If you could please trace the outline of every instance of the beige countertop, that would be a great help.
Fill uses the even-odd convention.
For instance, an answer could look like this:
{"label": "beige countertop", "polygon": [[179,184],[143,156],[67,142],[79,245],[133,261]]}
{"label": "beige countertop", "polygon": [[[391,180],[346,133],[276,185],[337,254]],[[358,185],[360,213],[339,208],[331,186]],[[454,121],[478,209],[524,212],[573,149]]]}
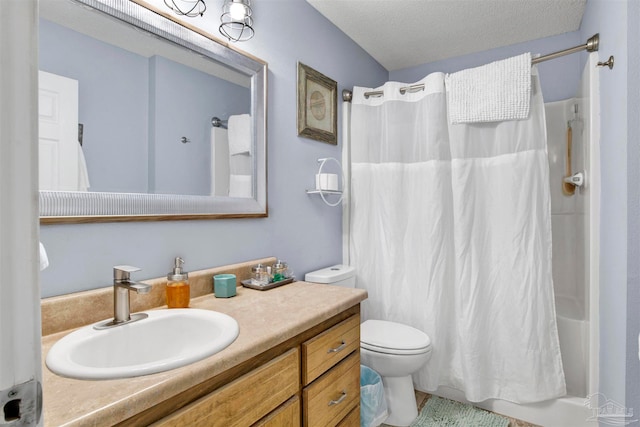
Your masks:
{"label": "beige countertop", "polygon": [[[236,297],[222,299],[209,294],[192,299],[190,307],[218,311],[234,317],[240,325],[240,335],[231,345],[219,353],[187,366],[156,374],[126,379],[91,381],[65,378],[52,373],[43,362],[44,426],[110,426],[152,407],[269,349],[299,334],[366,299],[367,291],[303,282],[295,282],[290,284],[266,291],[260,291],[238,287]],[[42,346],[43,360],[53,344],[71,330],[43,336]]]}

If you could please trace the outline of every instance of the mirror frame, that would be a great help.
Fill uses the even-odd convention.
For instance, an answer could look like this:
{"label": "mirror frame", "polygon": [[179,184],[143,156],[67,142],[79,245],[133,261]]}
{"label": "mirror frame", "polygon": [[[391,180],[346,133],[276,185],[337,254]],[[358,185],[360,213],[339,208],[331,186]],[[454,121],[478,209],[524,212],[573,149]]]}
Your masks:
{"label": "mirror frame", "polygon": [[198,28],[185,23],[141,0],[67,0],[82,6],[89,7],[159,37],[189,49],[247,75],[251,80],[251,113],[254,125],[253,133],[255,152],[253,163],[254,176],[253,180],[254,198],[235,198],[231,197],[94,192],[39,191],[40,219],[41,224],[176,220],[267,217],[267,126],[266,121],[268,64],[260,59],[238,49]]}

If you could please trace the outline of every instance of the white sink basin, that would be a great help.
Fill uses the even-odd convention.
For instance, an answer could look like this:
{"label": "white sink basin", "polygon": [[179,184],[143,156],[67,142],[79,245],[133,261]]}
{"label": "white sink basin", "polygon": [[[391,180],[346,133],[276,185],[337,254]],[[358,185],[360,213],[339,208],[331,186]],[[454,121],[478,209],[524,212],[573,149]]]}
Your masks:
{"label": "white sink basin", "polygon": [[80,379],[108,379],[133,377],[165,371],[190,364],[219,352],[231,344],[239,334],[239,327],[235,319],[227,315],[214,311],[195,309],[148,310],[148,318],[108,329],[96,330],[92,325],[84,327],[66,336],[56,343],[47,354],[46,363],[50,370],[62,376]]}

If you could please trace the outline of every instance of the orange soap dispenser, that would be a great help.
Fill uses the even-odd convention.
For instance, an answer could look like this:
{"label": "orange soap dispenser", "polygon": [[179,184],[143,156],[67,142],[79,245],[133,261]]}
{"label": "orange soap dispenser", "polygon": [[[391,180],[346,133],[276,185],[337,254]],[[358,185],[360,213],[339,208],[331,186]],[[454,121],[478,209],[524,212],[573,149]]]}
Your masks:
{"label": "orange soap dispenser", "polygon": [[176,257],[175,259],[173,271],[167,275],[166,298],[168,308],[185,308],[189,307],[190,299],[190,287],[188,281],[188,273],[183,272],[182,265],[184,264],[184,260],[180,257]]}

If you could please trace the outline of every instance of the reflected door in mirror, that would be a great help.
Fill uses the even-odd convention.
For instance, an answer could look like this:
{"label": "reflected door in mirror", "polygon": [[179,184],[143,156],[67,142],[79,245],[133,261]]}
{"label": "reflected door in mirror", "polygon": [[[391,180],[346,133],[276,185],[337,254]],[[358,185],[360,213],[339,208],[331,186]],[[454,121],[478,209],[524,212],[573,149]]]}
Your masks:
{"label": "reflected door in mirror", "polygon": [[88,186],[85,170],[81,171],[83,164],[81,157],[81,150],[77,136],[78,122],[78,84],[76,80],[40,71],[39,76],[39,182],[41,190],[80,191],[86,191]]}

